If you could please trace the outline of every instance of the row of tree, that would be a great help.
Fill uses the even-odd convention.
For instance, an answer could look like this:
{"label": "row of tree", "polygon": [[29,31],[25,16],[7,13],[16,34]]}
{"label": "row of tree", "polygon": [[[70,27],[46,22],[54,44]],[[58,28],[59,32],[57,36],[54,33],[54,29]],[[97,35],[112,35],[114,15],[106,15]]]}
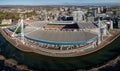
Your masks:
{"label": "row of tree", "polygon": [[19,14],[17,13],[6,13],[0,12],[0,24],[2,20],[5,19],[12,19],[13,22],[17,22],[19,18]]}
{"label": "row of tree", "polygon": [[[18,21],[19,18],[20,20],[20,13],[8,13],[0,12],[0,24],[2,20],[5,19],[12,19],[13,23],[19,22]],[[27,13],[21,14],[25,17],[23,18],[33,17],[31,16],[36,16],[36,13],[32,12],[31,13]]]}

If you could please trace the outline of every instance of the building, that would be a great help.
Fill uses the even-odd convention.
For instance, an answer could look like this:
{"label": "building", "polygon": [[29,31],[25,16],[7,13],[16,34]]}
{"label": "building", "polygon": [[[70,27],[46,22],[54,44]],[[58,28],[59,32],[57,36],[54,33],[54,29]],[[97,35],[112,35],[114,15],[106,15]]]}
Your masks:
{"label": "building", "polygon": [[115,16],[119,16],[120,18],[120,10],[116,10],[118,11],[113,11],[113,13]]}
{"label": "building", "polygon": [[8,24],[12,24],[12,19],[3,19],[1,23],[2,25],[6,24],[10,25]]}
{"label": "building", "polygon": [[73,11],[73,19],[75,22],[80,21],[84,21],[85,18],[84,13],[83,11]]}
{"label": "building", "polygon": [[118,28],[120,28],[120,18],[118,21]]}
{"label": "building", "polygon": [[94,22],[94,17],[92,16],[90,16],[86,18],[86,21],[89,22]]}

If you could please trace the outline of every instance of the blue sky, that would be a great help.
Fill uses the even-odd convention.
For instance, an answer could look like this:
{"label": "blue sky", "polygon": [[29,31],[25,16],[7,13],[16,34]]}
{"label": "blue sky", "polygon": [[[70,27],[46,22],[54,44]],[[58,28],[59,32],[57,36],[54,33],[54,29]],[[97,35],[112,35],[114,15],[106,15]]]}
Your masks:
{"label": "blue sky", "polygon": [[89,3],[120,3],[120,0],[0,0],[0,5],[55,5],[68,4],[76,4]]}

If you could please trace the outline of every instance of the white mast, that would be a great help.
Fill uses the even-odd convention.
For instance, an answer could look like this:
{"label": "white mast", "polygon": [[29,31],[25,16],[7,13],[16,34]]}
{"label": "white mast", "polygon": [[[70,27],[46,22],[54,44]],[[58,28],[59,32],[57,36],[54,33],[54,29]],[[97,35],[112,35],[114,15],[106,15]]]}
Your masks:
{"label": "white mast", "polygon": [[21,24],[21,41],[24,45],[24,27],[23,20],[22,18],[20,22]]}
{"label": "white mast", "polygon": [[98,38],[98,44],[102,43],[101,42],[101,22],[99,18],[98,21],[98,36],[99,40]]}
{"label": "white mast", "polygon": [[47,18],[48,16],[47,15],[47,11],[45,11],[45,22],[48,22]]}
{"label": "white mast", "polygon": [[101,34],[101,22],[99,18],[98,23],[98,31],[99,31],[98,35],[100,38]]}
{"label": "white mast", "polygon": [[25,43],[24,40],[24,28],[23,19],[20,19],[20,21],[18,21],[18,23],[17,27],[11,36],[14,37],[15,37],[15,34],[19,27],[21,28],[21,34],[20,32],[21,36],[21,40],[20,41],[24,44]]}
{"label": "white mast", "polygon": [[22,24],[18,23],[17,27],[11,36],[14,37],[15,37],[15,34],[17,30],[20,26]]}

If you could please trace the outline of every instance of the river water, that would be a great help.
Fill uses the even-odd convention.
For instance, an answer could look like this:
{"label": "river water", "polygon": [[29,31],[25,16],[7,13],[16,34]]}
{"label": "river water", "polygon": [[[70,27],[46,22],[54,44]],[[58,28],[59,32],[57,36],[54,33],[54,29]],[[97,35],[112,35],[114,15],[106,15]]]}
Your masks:
{"label": "river water", "polygon": [[0,36],[0,54],[5,56],[7,58],[12,58],[16,60],[19,64],[26,65],[30,68],[32,69],[39,70],[58,70],[56,71],[60,70],[64,71],[69,70],[86,69],[87,69],[101,65],[102,65],[108,61],[118,56],[119,54],[120,56],[120,37],[115,40],[115,41],[108,45],[104,48],[96,52],[83,56],[73,57],[63,58],[53,57],[45,56],[33,53],[31,53],[23,52],[19,50],[12,45],[3,38],[1,34]]}

